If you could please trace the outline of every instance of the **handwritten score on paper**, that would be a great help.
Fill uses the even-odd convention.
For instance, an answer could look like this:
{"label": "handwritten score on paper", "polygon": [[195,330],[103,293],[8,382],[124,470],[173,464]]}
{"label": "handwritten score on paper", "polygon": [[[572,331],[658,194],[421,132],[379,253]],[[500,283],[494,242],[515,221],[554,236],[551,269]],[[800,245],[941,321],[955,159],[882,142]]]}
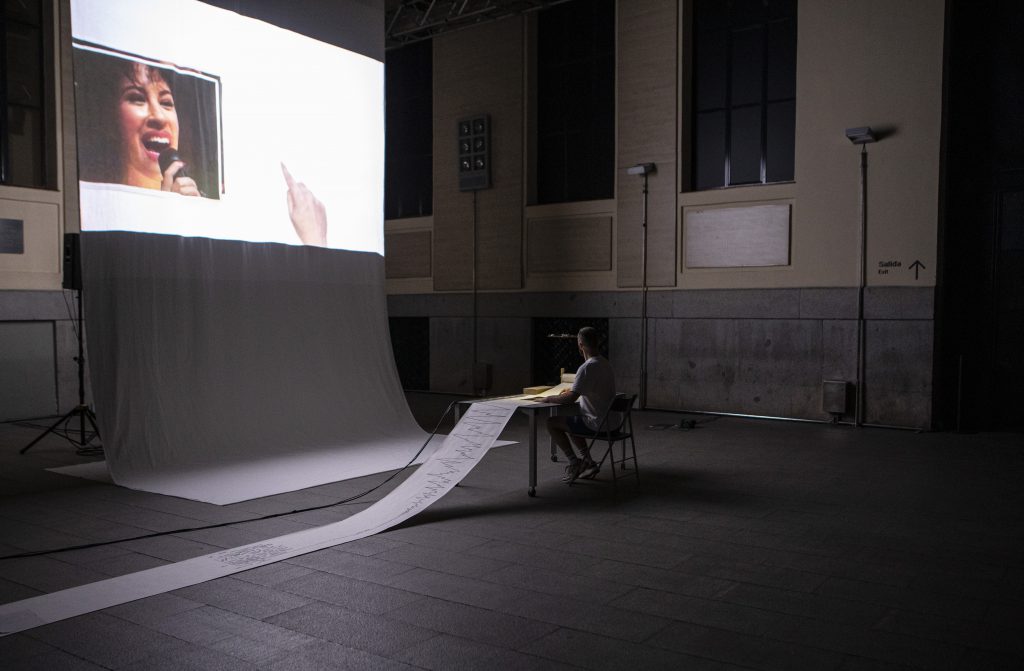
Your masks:
{"label": "handwritten score on paper", "polygon": [[42,625],[203,582],[245,570],[367,537],[401,523],[425,509],[445,495],[475,467],[495,442],[520,402],[499,400],[473,404],[445,439],[441,447],[402,483],[372,506],[338,522],[134,573],[34,597],[0,606],[0,637]]}

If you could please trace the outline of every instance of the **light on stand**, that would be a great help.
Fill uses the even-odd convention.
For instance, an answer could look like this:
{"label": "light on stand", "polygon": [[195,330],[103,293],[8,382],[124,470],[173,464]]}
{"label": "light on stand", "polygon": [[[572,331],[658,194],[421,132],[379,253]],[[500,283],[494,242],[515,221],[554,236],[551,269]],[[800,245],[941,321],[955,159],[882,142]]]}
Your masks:
{"label": "light on stand", "polygon": [[877,138],[871,127],[846,128],[845,135],[854,145],[861,145],[860,178],[860,197],[859,201],[860,215],[860,262],[858,287],[857,342],[856,403],[855,414],[855,426],[863,426],[864,412],[865,344],[864,294],[866,285],[867,267],[867,144],[876,142]]}
{"label": "light on stand", "polygon": [[850,128],[845,131],[846,136],[853,144],[858,145],[876,142],[876,138],[875,135],[870,127],[859,127],[855,128]]}
{"label": "light on stand", "polygon": [[647,356],[647,267],[648,245],[647,239],[648,199],[648,179],[650,174],[656,172],[656,164],[651,162],[637,164],[627,169],[627,174],[643,176],[642,240],[642,276],[641,289],[642,293],[641,326],[640,368],[639,405],[640,409],[646,408],[647,368],[646,362]]}

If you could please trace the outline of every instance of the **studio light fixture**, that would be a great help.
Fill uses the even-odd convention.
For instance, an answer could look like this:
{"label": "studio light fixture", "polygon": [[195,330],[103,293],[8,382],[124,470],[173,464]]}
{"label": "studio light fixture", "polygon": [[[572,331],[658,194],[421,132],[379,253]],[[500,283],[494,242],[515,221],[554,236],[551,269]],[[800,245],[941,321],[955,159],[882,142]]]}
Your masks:
{"label": "studio light fixture", "polygon": [[656,172],[656,163],[639,163],[627,169],[627,174],[632,175],[647,175]]}
{"label": "studio light fixture", "polygon": [[872,143],[876,142],[876,137],[871,128],[869,127],[857,127],[855,128],[849,128],[845,130],[846,137],[854,144],[857,145]]}

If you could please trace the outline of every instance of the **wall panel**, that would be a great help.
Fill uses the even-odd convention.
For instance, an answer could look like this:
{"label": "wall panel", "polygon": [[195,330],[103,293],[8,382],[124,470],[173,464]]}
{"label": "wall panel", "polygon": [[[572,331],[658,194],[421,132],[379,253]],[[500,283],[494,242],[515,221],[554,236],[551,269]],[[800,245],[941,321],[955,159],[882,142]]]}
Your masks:
{"label": "wall panel", "polygon": [[474,246],[473,193],[459,191],[457,181],[457,121],[463,117],[486,113],[491,116],[492,188],[477,192],[477,254],[478,289],[518,289],[522,287],[523,155],[523,88],[524,66],[523,33],[524,21],[520,16],[440,36],[434,39],[433,71],[434,85],[434,289],[438,291],[469,290],[473,288],[473,253]]}
{"label": "wall panel", "polygon": [[617,179],[616,190],[617,212],[617,284],[621,287],[635,287],[641,285],[643,248],[642,239],[642,177],[627,175],[626,168],[641,162],[656,162],[658,171],[649,177],[647,282],[649,286],[676,286],[677,197],[678,2],[674,0],[651,0],[647,2],[618,2],[617,60]]}

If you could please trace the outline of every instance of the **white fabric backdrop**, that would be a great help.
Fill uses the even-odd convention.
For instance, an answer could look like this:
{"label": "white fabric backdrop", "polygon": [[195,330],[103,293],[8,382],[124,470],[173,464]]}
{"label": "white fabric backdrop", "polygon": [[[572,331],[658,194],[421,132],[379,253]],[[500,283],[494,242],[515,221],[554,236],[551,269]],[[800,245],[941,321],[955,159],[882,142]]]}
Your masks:
{"label": "white fabric backdrop", "polygon": [[216,503],[229,503],[401,467],[427,437],[411,417],[395,369],[386,315],[382,257],[375,253],[122,232],[92,232],[82,236],[84,295],[90,379],[109,470],[114,481],[124,486]]}

